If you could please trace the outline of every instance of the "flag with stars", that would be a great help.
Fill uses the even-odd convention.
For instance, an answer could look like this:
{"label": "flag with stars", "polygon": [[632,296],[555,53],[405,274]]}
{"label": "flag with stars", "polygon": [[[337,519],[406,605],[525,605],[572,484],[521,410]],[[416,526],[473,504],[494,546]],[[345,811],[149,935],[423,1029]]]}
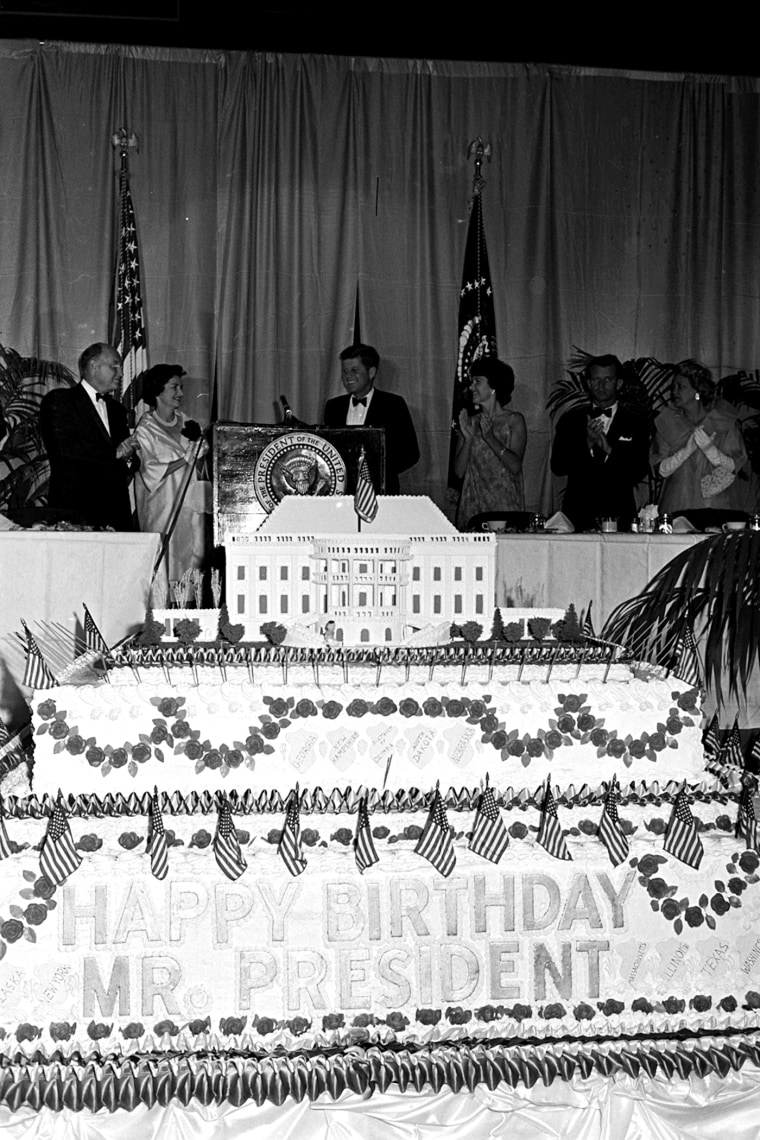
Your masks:
{"label": "flag with stars", "polygon": [[354,499],[354,509],[360,520],[370,523],[375,519],[378,509],[378,504],[369,469],[368,462],[363,447],[360,455]]}
{"label": "flag with stars", "polygon": [[739,811],[736,830],[737,836],[743,839],[748,850],[760,850],[759,844],[758,827],[754,803],[755,790],[752,786],[752,782],[746,781],[742,787],[739,804]]}
{"label": "flag with stars", "polygon": [[85,642],[87,649],[103,654],[108,653],[109,649],[86,604],[83,604],[84,612],[84,628]]}
{"label": "flag with stars", "polygon": [[361,873],[379,861],[372,835],[368,810],[367,797],[363,796],[359,803],[356,830],[354,841],[354,848],[357,867]]}
{"label": "flag with stars", "polygon": [[703,846],[698,834],[696,824],[691,812],[684,784],[676,797],[662,848],[669,854],[695,869],[699,868],[703,854]]}
{"label": "flag with stars", "polygon": [[168,872],[168,845],[163,820],[156,789],[151,797],[149,811],[149,823],[148,838],[146,850],[150,856],[152,874],[159,880],[163,880]]}
{"label": "flag with stars", "polygon": [[219,867],[229,879],[234,880],[240,877],[247,868],[247,864],[242,854],[240,843],[233,821],[229,802],[226,795],[221,798],[216,832],[213,842],[214,854]]}
{"label": "flag with stars", "polygon": [[[484,357],[497,355],[493,294],[483,221],[481,189],[477,185],[470,211],[464,258],[458,320],[458,347],[452,407],[452,422],[456,425],[461,409],[468,406],[468,391],[470,383],[470,367],[474,360]],[[459,486],[454,472],[456,436],[452,435],[449,462],[449,486]]]}
{"label": "flag with stars", "polygon": [[736,766],[740,768],[744,768],[744,758],[740,730],[738,724],[738,716],[736,716],[733,725],[724,745],[719,757],[721,764]]}
{"label": "flag with stars", "polygon": [[[7,858],[12,854],[10,843],[6,828],[4,814],[2,807],[2,803],[0,801],[0,860]],[[5,730],[5,727],[0,719],[0,745],[2,742],[2,734]],[[7,739],[8,734],[6,730],[5,735]]]}
{"label": "flag with stars", "polygon": [[278,851],[290,873],[295,876],[300,874],[305,870],[307,863],[303,856],[300,834],[300,809],[298,791],[297,787],[291,794],[287,806],[285,823],[278,847]]}
{"label": "flag with stars", "polygon": [[452,829],[448,822],[446,810],[438,787],[436,787],[428,818],[414,851],[430,862],[441,875],[448,877],[454,869],[456,861],[454,850]]}
{"label": "flag with stars", "polygon": [[117,351],[122,358],[123,373],[121,399],[128,410],[134,410],[140,400],[142,375],[147,366],[146,342],[141,291],[139,252],[134,208],[130,189],[126,150],[122,150],[119,183],[120,194],[118,262],[117,266],[115,310]]}
{"label": "flag with stars", "polygon": [[716,711],[704,732],[702,739],[703,748],[706,761],[717,760],[720,754],[720,745],[718,713]]}
{"label": "flag with stars", "polygon": [[582,622],[582,634],[586,637],[592,638],[596,637],[591,616],[592,606],[592,601],[590,601]]}
{"label": "flag with stars", "polygon": [[556,802],[550,785],[547,780],[546,790],[542,810],[542,815],[537,838],[537,842],[553,857],[562,860],[572,860],[558,817]]}
{"label": "flag with stars", "polygon": [[60,885],[81,865],[81,857],[75,847],[67,818],[59,798],[49,819],[48,828],[40,853],[40,871],[53,885]]}
{"label": "flag with stars", "polygon": [[27,650],[25,670],[22,683],[30,689],[40,690],[55,687],[58,683],[44,659],[37,643],[26,623],[22,620],[22,624],[27,638]]}
{"label": "flag with stars", "polygon": [[607,789],[604,801],[602,814],[597,834],[606,847],[613,866],[617,866],[627,858],[629,853],[629,844],[620,822],[617,808],[618,794],[614,778]]}
{"label": "flag with stars", "polygon": [[472,852],[496,864],[499,862],[509,844],[509,838],[497,804],[493,789],[487,784],[479,800],[469,847]]}
{"label": "flag with stars", "polygon": [[695,688],[704,688],[703,676],[696,643],[690,626],[686,625],[678,640],[675,652],[675,661],[674,672],[675,676],[687,684]]}

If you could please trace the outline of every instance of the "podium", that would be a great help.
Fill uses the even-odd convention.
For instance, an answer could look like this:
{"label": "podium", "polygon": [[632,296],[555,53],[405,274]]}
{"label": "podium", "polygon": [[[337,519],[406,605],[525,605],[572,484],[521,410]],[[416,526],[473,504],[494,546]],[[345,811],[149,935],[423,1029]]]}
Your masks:
{"label": "podium", "polygon": [[214,540],[216,546],[222,545],[233,535],[250,535],[258,529],[268,512],[256,492],[257,470],[262,453],[271,444],[285,436],[306,435],[318,437],[336,450],[346,468],[346,483],[339,493],[352,494],[355,490],[360,454],[364,448],[374,488],[378,494],[384,493],[386,474],[385,429],[375,427],[353,427],[331,428],[303,425],[296,428],[285,425],[268,425],[222,422],[214,424],[212,442],[214,462],[213,477]]}

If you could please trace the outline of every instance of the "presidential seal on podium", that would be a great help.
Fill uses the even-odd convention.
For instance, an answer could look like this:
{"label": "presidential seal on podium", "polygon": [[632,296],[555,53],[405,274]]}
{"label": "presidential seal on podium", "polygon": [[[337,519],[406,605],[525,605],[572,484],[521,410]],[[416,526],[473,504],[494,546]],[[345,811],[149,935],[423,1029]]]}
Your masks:
{"label": "presidential seal on podium", "polygon": [[333,445],[314,433],[293,431],[277,437],[263,449],[256,464],[254,475],[254,490],[259,503],[269,513],[283,497],[290,495],[315,496],[328,496],[345,493],[346,484],[346,467],[339,453]]}

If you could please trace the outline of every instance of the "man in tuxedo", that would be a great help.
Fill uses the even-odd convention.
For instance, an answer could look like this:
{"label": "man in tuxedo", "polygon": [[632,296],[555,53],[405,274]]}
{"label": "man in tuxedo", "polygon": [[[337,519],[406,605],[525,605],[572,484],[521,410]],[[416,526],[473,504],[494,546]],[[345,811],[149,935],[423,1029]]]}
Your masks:
{"label": "man in tuxedo", "polygon": [[399,474],[418,462],[420,455],[415,430],[406,402],[401,396],[376,389],[374,383],[380,360],[379,355],[373,347],[357,343],[340,352],[342,382],[347,394],[327,401],[324,413],[324,424],[329,427],[360,426],[384,428],[386,445],[386,493],[399,494]]}
{"label": "man in tuxedo", "polygon": [[551,453],[551,469],[554,474],[568,476],[562,509],[577,530],[592,529],[600,518],[616,518],[625,527],[636,513],[634,489],[647,475],[649,468],[649,432],[646,418],[636,408],[619,402],[623,368],[616,356],[609,354],[590,359],[586,369],[585,379],[591,405],[566,412],[559,421]]}
{"label": "man in tuxedo", "polygon": [[116,350],[108,344],[96,343],[84,350],[79,360],[80,383],[72,387],[54,389],[43,398],[40,413],[41,434],[51,467],[48,506],[70,513],[72,517],[92,526],[126,530],[133,530],[128,490],[129,465],[134,448],[130,439],[126,408],[110,395],[117,387],[122,376],[122,362]]}

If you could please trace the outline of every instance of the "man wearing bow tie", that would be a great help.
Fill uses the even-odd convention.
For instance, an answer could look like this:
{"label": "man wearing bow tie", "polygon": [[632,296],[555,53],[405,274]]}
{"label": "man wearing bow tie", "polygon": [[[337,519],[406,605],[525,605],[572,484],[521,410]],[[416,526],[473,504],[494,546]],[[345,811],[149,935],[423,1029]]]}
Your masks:
{"label": "man wearing bow tie", "polygon": [[117,388],[122,375],[122,362],[116,350],[108,344],[96,343],[84,350],[79,359],[80,383],[72,387],[54,389],[43,398],[40,413],[40,430],[51,468],[47,506],[71,513],[89,525],[124,530],[133,530],[128,492],[129,466],[134,449],[130,438],[126,408],[109,394]]}
{"label": "man wearing bow tie", "polygon": [[590,359],[586,369],[585,379],[591,402],[589,406],[570,410],[563,415],[558,424],[551,455],[551,469],[555,475],[568,477],[561,509],[578,530],[592,529],[600,518],[615,518],[626,529],[636,511],[634,488],[648,473],[649,431],[645,417],[635,408],[619,401],[622,378],[622,366],[616,356],[609,354]]}
{"label": "man wearing bow tie", "polygon": [[376,389],[374,383],[380,360],[379,355],[373,347],[357,343],[340,353],[342,383],[348,395],[326,401],[324,416],[324,424],[330,427],[359,426],[385,428],[386,454],[386,493],[399,494],[399,474],[416,464],[420,455],[414,426],[406,403],[401,396]]}

